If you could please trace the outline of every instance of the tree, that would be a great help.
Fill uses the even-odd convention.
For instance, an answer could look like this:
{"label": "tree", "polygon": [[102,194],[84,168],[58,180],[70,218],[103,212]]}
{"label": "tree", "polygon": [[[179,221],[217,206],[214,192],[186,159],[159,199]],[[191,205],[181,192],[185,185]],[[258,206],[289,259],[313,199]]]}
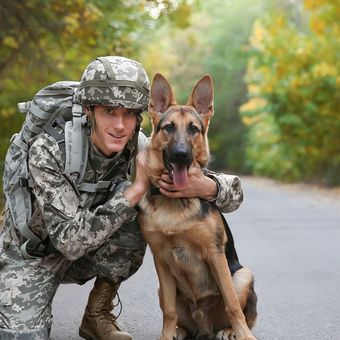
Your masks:
{"label": "tree", "polygon": [[250,163],[256,173],[286,180],[315,180],[331,184],[340,184],[340,145],[338,141],[340,133],[340,111],[339,72],[340,68],[339,51],[339,39],[340,27],[337,18],[337,8],[334,2],[305,0],[304,5],[305,10],[300,13],[300,20],[294,20],[294,17],[284,12],[273,12],[266,18],[256,22],[251,39],[253,55],[249,63],[247,77],[250,99],[242,108],[244,121],[250,128],[248,155]]}
{"label": "tree", "polygon": [[246,86],[244,80],[248,57],[248,40],[255,18],[263,13],[267,5],[266,1],[255,2],[250,0],[238,1],[226,1],[211,0],[202,3],[191,17],[191,25],[181,32],[164,27],[159,31],[155,43],[143,50],[142,57],[145,65],[151,69],[153,66],[169,78],[174,87],[178,102],[185,103],[194,84],[206,73],[210,73],[214,81],[215,99],[215,114],[212,120],[209,132],[214,168],[226,169],[239,172],[244,172],[246,131],[239,114],[239,106],[246,101]]}
{"label": "tree", "polygon": [[[0,159],[1,173],[3,166],[3,160],[12,134],[19,130],[24,118],[17,113],[16,103],[30,99],[39,89],[48,84],[60,80],[79,80],[86,65],[94,58],[101,55],[122,55],[133,58],[138,59],[139,51],[150,42],[148,38],[156,28],[166,22],[170,22],[181,27],[186,25],[190,16],[190,7],[185,0],[178,1],[172,0],[145,0],[141,1],[107,0],[1,0],[0,5],[0,74],[1,78],[0,87]],[[178,23],[174,18],[182,18]]]}

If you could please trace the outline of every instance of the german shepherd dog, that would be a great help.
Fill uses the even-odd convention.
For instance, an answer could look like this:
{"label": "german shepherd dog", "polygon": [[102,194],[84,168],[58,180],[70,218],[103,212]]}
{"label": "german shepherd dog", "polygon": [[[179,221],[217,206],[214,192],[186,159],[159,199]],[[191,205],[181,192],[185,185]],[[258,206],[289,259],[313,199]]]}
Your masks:
{"label": "german shepherd dog", "polygon": [[141,212],[139,218],[143,234],[152,251],[160,285],[159,292],[160,304],[163,314],[163,328],[160,340],[205,339],[216,339],[221,340],[230,339],[255,340],[250,329],[255,323],[257,298],[253,286],[253,276],[250,270],[240,265],[234,245],[232,234],[222,214],[210,202],[197,198],[171,198],[153,192],[162,173],[167,170],[172,178],[174,186],[183,187],[193,167],[205,168],[209,159],[209,152],[207,134],[210,119],[213,114],[213,86],[211,77],[207,74],[196,84],[186,105],[177,105],[170,85],[162,75],[156,74],[153,80],[149,108],[153,129],[148,150],[147,172],[152,184],[151,188],[144,196],[140,203]]}

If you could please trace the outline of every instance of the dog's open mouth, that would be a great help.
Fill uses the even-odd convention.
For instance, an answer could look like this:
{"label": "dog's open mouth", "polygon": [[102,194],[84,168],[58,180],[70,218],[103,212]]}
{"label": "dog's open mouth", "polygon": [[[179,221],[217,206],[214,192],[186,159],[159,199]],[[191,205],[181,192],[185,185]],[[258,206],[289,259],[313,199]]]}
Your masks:
{"label": "dog's open mouth", "polygon": [[183,187],[187,184],[188,176],[188,171],[189,165],[185,164],[175,163],[170,162],[164,151],[163,154],[163,158],[165,167],[169,173],[169,175],[173,181],[174,186],[179,188]]}
{"label": "dog's open mouth", "polygon": [[173,170],[172,175],[173,183],[177,188],[183,187],[187,184],[188,174],[188,167],[185,165],[173,163],[171,163]]}

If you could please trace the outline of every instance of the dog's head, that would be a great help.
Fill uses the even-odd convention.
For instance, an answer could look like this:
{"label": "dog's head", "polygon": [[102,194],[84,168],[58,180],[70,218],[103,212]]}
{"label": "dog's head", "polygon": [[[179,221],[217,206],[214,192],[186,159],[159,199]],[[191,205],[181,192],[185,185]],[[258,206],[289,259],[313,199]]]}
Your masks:
{"label": "dog's head", "polygon": [[[167,80],[160,74],[156,74],[153,79],[151,90],[151,95],[149,107],[149,112],[152,122],[153,129],[151,140],[150,149],[154,152],[158,153],[158,158],[162,157],[163,162],[158,162],[158,167],[166,168],[173,180],[174,185],[178,187],[184,187],[187,181],[187,175],[190,167],[197,163],[202,167],[206,165],[209,160],[209,150],[207,138],[207,133],[210,120],[213,114],[213,86],[211,77],[207,74],[196,84],[188,100],[187,105],[177,105],[173,92]],[[151,167],[155,168],[157,162],[151,159]]]}

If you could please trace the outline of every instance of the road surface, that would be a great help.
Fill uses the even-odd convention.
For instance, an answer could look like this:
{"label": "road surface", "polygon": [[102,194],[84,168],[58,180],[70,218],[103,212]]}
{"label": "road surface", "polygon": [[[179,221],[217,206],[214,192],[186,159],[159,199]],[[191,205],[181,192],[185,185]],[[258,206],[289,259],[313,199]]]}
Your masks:
{"label": "road surface", "polygon": [[[244,202],[236,212],[228,214],[227,218],[233,233],[241,263],[252,268],[255,276],[255,288],[258,295],[258,318],[254,333],[258,340],[340,340],[340,194],[337,192],[306,188],[294,185],[278,185],[268,180],[249,178],[242,178],[244,193]],[[143,264],[140,270],[121,287],[120,292],[123,308],[119,320],[124,329],[132,333],[135,340],[149,340],[158,339],[161,328],[161,312],[158,306],[157,288],[158,284],[151,255],[148,251]],[[54,321],[51,340],[79,340],[78,327],[86,304],[88,293],[92,286],[93,281],[83,286],[71,285],[62,285],[57,292],[53,305]]]}

